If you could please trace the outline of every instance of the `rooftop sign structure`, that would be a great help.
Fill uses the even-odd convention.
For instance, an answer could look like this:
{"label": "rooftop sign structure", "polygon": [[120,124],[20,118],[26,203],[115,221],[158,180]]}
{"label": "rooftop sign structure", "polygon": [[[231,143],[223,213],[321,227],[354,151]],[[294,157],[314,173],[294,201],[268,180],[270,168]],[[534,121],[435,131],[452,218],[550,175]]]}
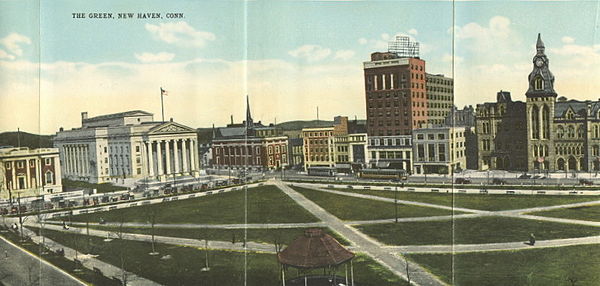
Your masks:
{"label": "rooftop sign structure", "polygon": [[405,58],[419,58],[419,42],[412,42],[408,36],[396,36],[395,40],[390,41],[388,44],[388,52],[395,53],[398,57]]}

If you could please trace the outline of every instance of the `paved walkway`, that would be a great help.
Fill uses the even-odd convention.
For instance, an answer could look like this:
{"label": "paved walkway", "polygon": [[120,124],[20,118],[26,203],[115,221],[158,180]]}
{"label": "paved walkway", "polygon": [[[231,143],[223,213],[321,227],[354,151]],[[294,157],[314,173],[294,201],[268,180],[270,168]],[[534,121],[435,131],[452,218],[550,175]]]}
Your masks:
{"label": "paved walkway", "polygon": [[545,248],[592,244],[600,244],[600,236],[592,236],[588,237],[547,240],[537,240],[534,246],[528,245],[525,241],[521,242],[494,243],[480,244],[465,244],[443,245],[422,245],[400,246],[384,246],[384,248],[390,250],[388,251],[403,253],[452,253],[479,252],[507,250],[518,250],[540,248]]}
{"label": "paved walkway", "polygon": [[[407,279],[406,274],[406,264],[404,259],[395,255],[382,247],[382,245],[345,223],[302,195],[280,181],[275,181],[275,185],[300,205],[327,224],[332,230],[337,232],[347,239],[356,247],[356,251],[365,253],[402,278]],[[415,285],[446,285],[445,283],[422,268],[414,263],[410,263],[409,266],[411,279]]]}
{"label": "paved walkway", "polygon": [[16,286],[19,285],[63,285],[67,286],[86,285],[86,284],[70,274],[47,262],[32,254],[4,238],[0,236],[0,285]]}
{"label": "paved walkway", "polygon": [[[155,228],[170,228],[193,229],[266,229],[295,228],[326,227],[327,224],[320,222],[314,223],[281,223],[259,224],[166,224],[158,223],[154,225]],[[150,228],[152,225],[149,223],[123,223],[122,227],[146,227]],[[103,224],[95,223],[89,223],[90,226],[117,227],[122,225],[119,223],[114,223],[108,222]],[[87,223],[77,222],[72,222],[71,225],[76,226],[85,227]],[[46,224],[62,225],[62,222],[49,222]]]}
{"label": "paved walkway", "polygon": [[[100,269],[104,276],[111,278],[116,277],[122,280],[123,275],[123,271],[119,268],[88,255],[77,252],[73,249],[60,244],[48,238],[43,239],[45,245],[52,251],[56,251],[60,249],[64,249],[64,257],[70,260],[77,259],[82,262],[83,266],[91,270],[95,268]],[[157,283],[129,272],[125,272],[125,276],[127,280],[127,285],[137,286],[154,285],[161,285]],[[36,243],[42,243],[42,237],[37,235],[36,233],[26,228],[25,227],[24,233],[31,238]],[[48,284],[51,285],[63,285],[61,284]]]}
{"label": "paved walkway", "polygon": [[[246,243],[246,249],[241,241],[233,244],[229,241],[217,241],[209,240],[208,245],[209,249],[224,250],[232,250],[243,251],[244,249],[255,252],[275,253],[275,246],[271,244],[252,242],[250,241]],[[205,240],[187,238],[160,236],[155,235],[155,242],[160,243],[201,248],[205,248]],[[122,233],[121,237],[126,240],[130,240],[146,242],[152,242],[152,236],[146,234]],[[67,231],[62,226],[51,224],[46,224],[45,227],[47,229],[67,232],[79,234],[86,234],[87,230],[83,228],[70,227]],[[113,231],[107,231],[94,229],[90,228],[88,233],[92,236],[115,239],[118,238],[118,234]],[[27,225],[36,227],[40,227],[36,224],[32,222]]]}

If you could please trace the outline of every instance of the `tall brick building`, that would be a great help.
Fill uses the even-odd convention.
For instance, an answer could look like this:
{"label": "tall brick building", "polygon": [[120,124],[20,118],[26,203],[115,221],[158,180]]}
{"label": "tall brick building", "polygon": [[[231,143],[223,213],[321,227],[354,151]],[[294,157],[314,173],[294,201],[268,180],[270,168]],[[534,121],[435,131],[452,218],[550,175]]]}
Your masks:
{"label": "tall brick building", "polygon": [[[367,115],[367,132],[369,136],[409,135],[413,129],[425,126],[428,120],[427,109],[425,65],[425,61],[418,57],[418,44],[415,53],[408,53],[396,52],[391,47],[389,52],[376,52],[371,54],[371,61],[364,62],[364,73]],[[408,45],[417,43],[410,43],[407,38],[399,37],[396,41],[405,41]]]}

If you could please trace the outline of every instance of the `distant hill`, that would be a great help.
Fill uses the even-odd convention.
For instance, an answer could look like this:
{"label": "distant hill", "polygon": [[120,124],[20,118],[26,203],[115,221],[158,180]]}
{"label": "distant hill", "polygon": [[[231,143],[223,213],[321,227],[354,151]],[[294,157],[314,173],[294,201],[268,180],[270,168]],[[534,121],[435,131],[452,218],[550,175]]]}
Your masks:
{"label": "distant hill", "polygon": [[28,147],[32,149],[41,148],[46,148],[53,147],[52,140],[51,141],[52,135],[41,135],[33,134],[25,132],[5,132],[0,134],[0,146],[11,146],[18,147],[20,142],[20,147]]}

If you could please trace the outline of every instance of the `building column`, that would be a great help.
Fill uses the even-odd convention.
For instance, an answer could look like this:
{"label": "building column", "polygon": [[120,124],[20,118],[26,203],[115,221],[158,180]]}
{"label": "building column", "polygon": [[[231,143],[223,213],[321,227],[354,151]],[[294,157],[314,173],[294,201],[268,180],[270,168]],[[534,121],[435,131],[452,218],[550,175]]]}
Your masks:
{"label": "building column", "polygon": [[[62,172],[59,158],[55,157],[57,158],[52,159],[55,167],[54,170],[55,177],[54,180],[54,184],[57,186],[60,179],[61,183],[62,186]],[[41,168],[40,171],[40,175],[41,173]],[[43,173],[42,176],[43,178]]]}
{"label": "building column", "polygon": [[[192,139],[190,139],[190,149],[189,147],[190,153],[190,172],[192,172],[192,173],[196,171],[195,163],[196,163],[195,157],[195,153],[194,140]],[[245,146],[244,148],[246,148]]]}
{"label": "building column", "polygon": [[174,139],[173,142],[173,147],[174,165],[174,174],[176,174],[180,172],[179,163],[178,145],[178,139]]}
{"label": "building column", "polygon": [[[12,169],[11,167],[12,173],[12,188],[10,189],[14,190],[18,188],[18,185],[16,181],[16,168],[15,170],[17,163],[16,165],[16,161],[12,161]],[[13,195],[15,195],[14,193]]]}
{"label": "building column", "polygon": [[[35,160],[36,180],[36,188],[38,188],[42,186],[41,179],[43,176],[41,166],[41,160],[40,158],[36,158]],[[57,167],[59,168],[55,168],[55,172],[57,170],[60,170],[60,166]]]}
{"label": "building column", "polygon": [[189,172],[188,165],[188,159],[186,149],[186,143],[187,139],[182,139],[182,165],[183,163],[182,169],[182,173],[184,173]]}
{"label": "building column", "polygon": [[67,174],[70,175],[72,174],[72,167],[70,151],[70,145],[66,145],[64,146],[63,146],[65,157],[65,163],[67,167]]}
{"label": "building column", "polygon": [[148,160],[148,175],[152,177],[155,175],[154,169],[153,150],[153,142],[151,141],[149,141],[144,144],[148,146],[147,148]]}
{"label": "building column", "polygon": [[158,170],[157,175],[164,175],[164,171],[163,164],[162,155],[161,144],[162,140],[158,140],[156,141],[157,149],[157,156]]}
{"label": "building column", "polygon": [[79,164],[77,150],[77,145],[74,145],[72,148],[73,159],[74,165],[74,175],[79,175]]}
{"label": "building column", "polygon": [[170,145],[169,147],[170,143],[171,140],[165,140],[165,149],[166,157],[165,161],[166,169],[166,175],[171,174],[171,167]]}
{"label": "building column", "polygon": [[26,186],[28,189],[32,187],[31,184],[31,172],[29,162],[31,160],[27,159],[25,160],[26,170]]}

